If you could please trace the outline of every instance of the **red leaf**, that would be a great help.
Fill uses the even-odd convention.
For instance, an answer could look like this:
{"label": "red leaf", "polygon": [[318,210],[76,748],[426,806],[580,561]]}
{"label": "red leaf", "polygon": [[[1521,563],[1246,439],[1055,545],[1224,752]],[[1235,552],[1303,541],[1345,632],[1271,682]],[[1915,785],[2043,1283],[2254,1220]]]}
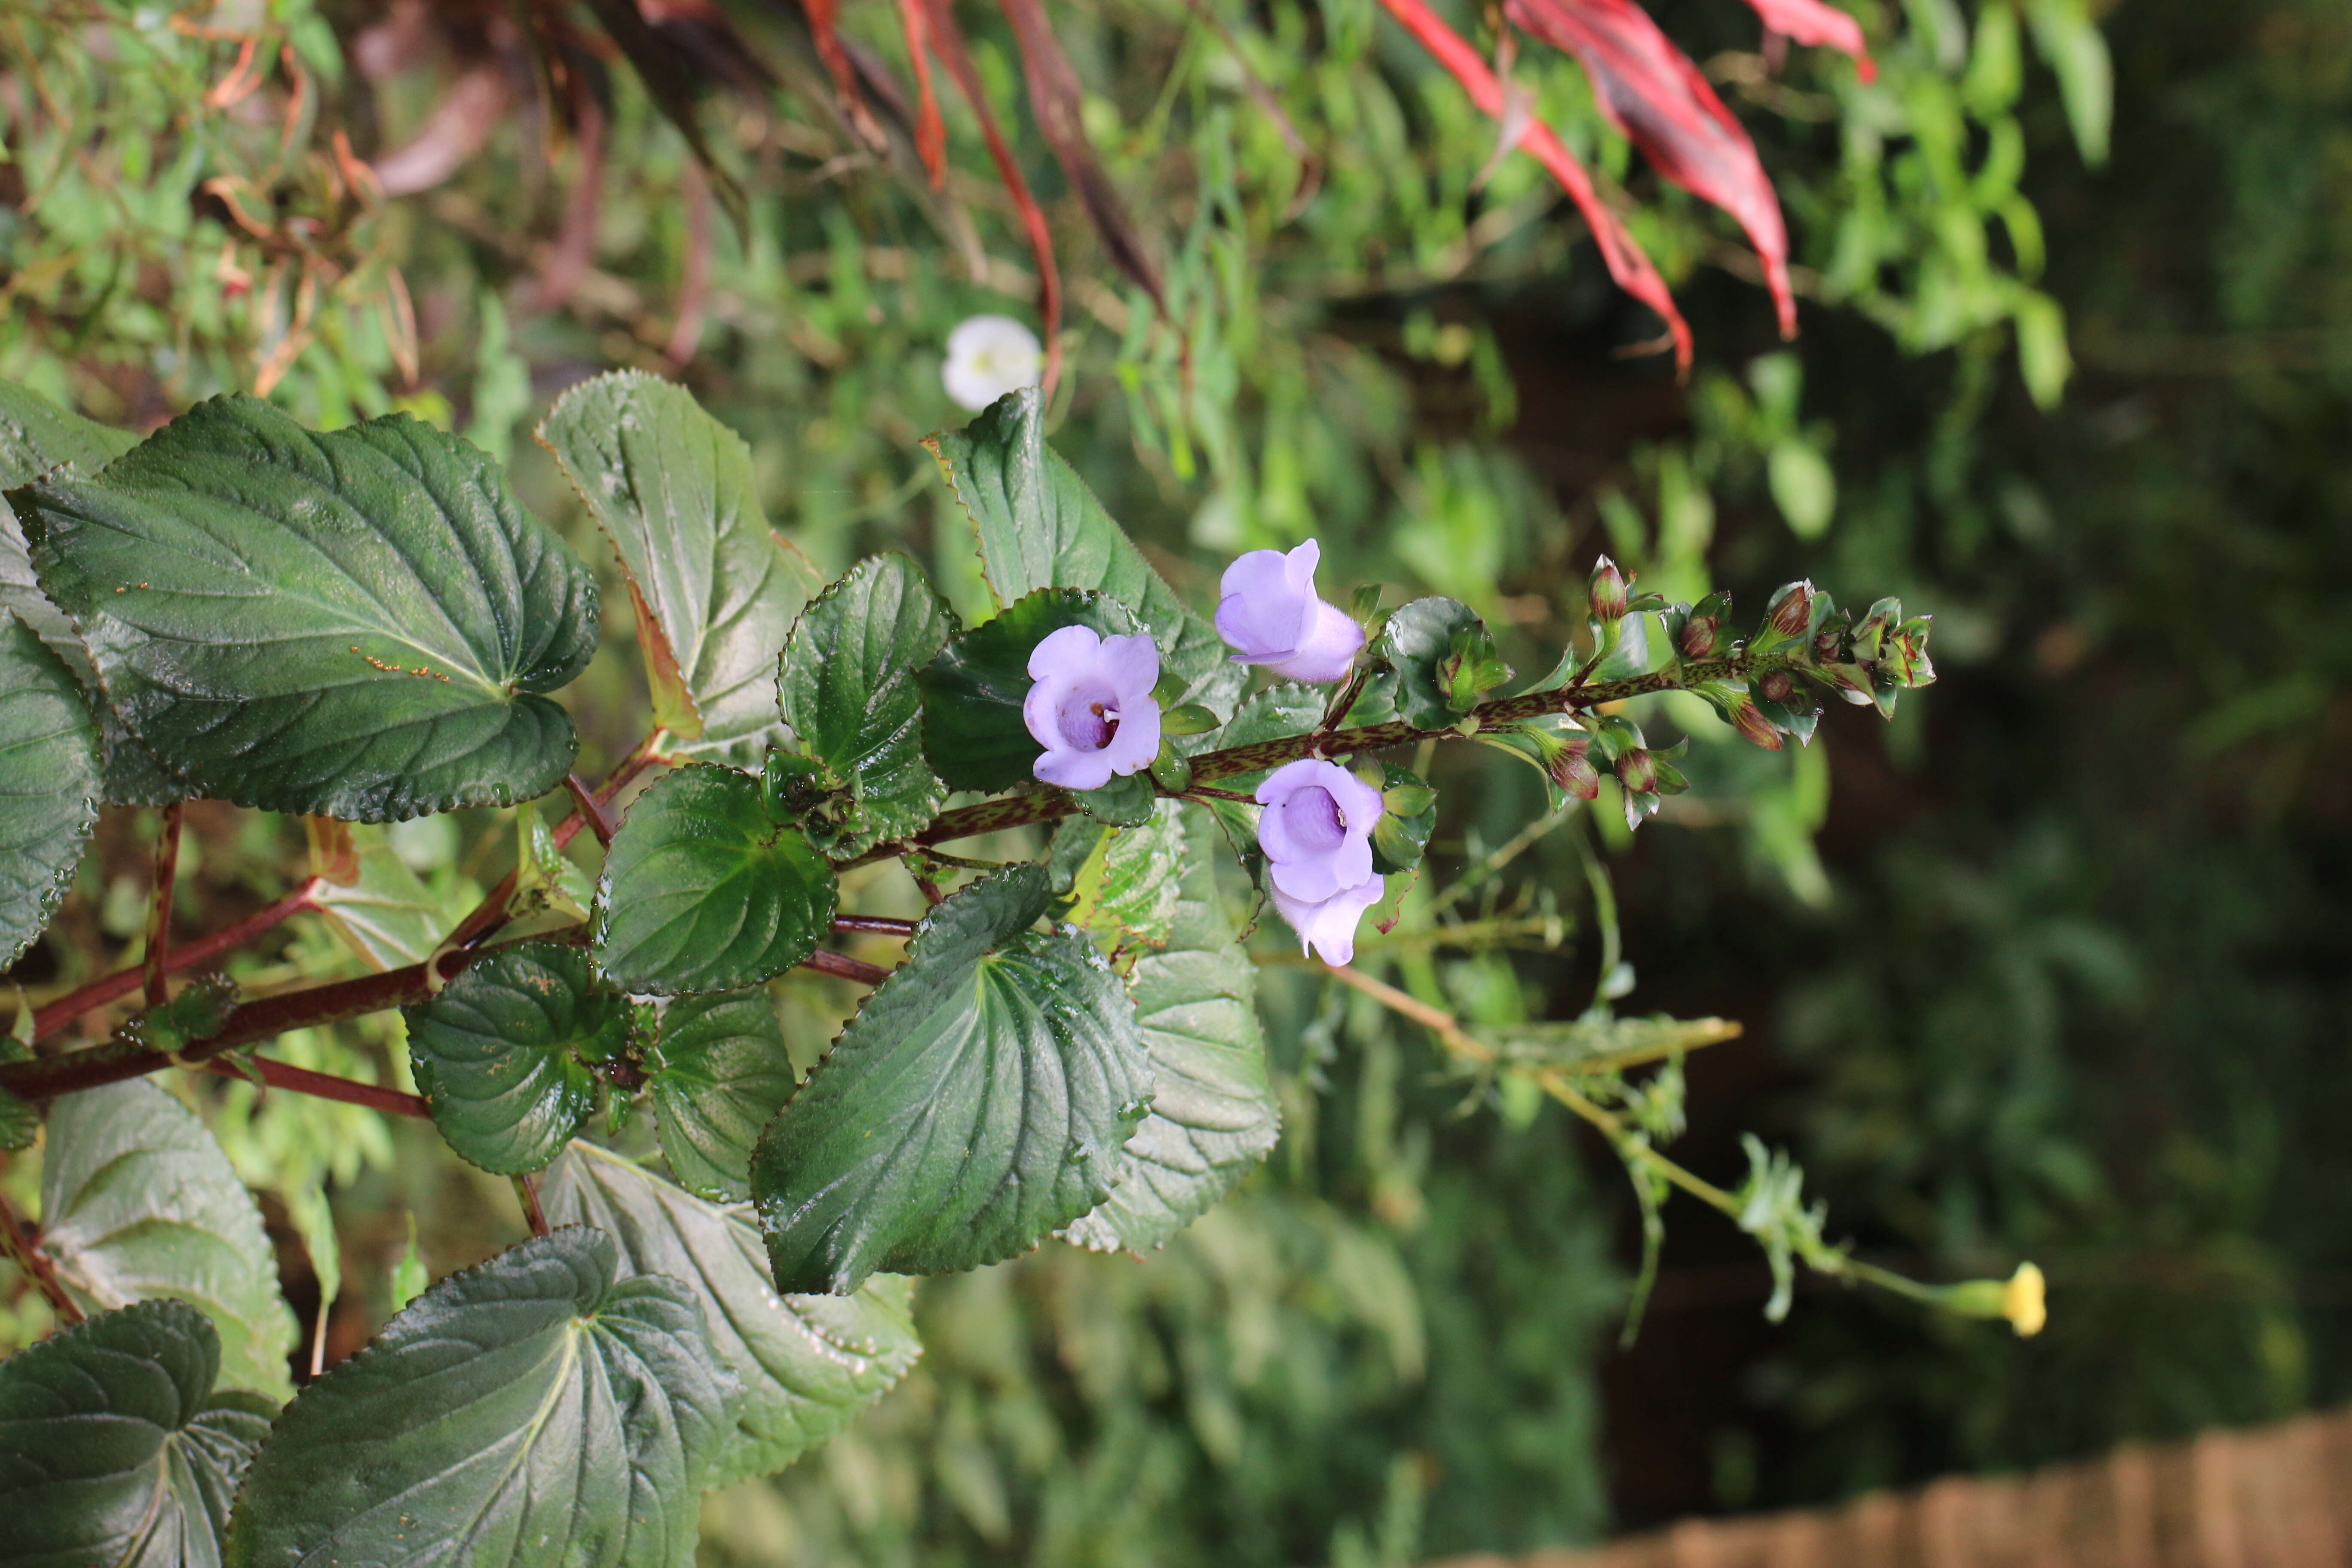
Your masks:
{"label": "red leaf", "polygon": [[1061,287],[1050,232],[1045,217],[1001,131],[951,11],[951,0],[922,0],[927,22],[929,45],[973,111],[1001,180],[1020,215],[1040,276],[1040,303],[1045,356],[1042,390],[1049,400],[1057,383],[1061,362],[1060,325]]}
{"label": "red leaf", "polygon": [[1875,79],[1876,68],[1868,52],[1860,24],[1853,16],[1819,0],[1747,0],[1770,31],[1781,33],[1800,44],[1834,47],[1855,58],[1859,77],[1865,84]]}
{"label": "red leaf", "polygon": [[1786,232],[1775,195],[1748,137],[1694,64],[1632,0],[1506,0],[1506,18],[1524,31],[1578,58],[1584,66],[1603,114],[1633,141],[1665,178],[1728,212],[1743,227],[1759,255],[1785,338],[1795,334],[1796,312],[1786,266]]}
{"label": "red leaf", "polygon": [[836,26],[836,0],[801,0],[819,55],[833,79],[844,113],[855,132],[871,148],[879,153],[887,149],[887,139],[867,108],[858,89],[856,74],[843,46]]}
{"label": "red leaf", "polygon": [[[1612,277],[1621,288],[1655,310],[1664,320],[1674,342],[1678,369],[1687,370],[1692,355],[1692,335],[1661,276],[1615,214],[1601,200],[1586,173],[1554,132],[1541,121],[1530,120],[1521,131],[1517,144],[1545,166],[1585,216]],[[1423,0],[1381,0],[1384,6],[1464,87],[1477,109],[1500,121],[1508,110],[1501,82],[1480,53],[1427,8]]]}
{"label": "red leaf", "polygon": [[932,85],[927,21],[922,0],[897,0],[919,99],[919,110],[916,131],[917,147],[935,191],[944,189],[946,174],[945,127]]}

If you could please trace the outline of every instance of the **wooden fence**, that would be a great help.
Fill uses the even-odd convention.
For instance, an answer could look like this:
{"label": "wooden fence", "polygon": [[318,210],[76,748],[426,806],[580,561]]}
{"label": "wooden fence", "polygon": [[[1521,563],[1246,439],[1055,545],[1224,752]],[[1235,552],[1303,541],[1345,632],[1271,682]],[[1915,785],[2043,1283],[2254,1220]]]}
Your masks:
{"label": "wooden fence", "polygon": [[1697,1520],[1590,1549],[1454,1559],[1438,1568],[2352,1568],[2352,1410],[2252,1430],[2210,1432],[2187,1444],[2164,1447],[2127,1446],[2098,1458],[2012,1478],[1948,1478],[1913,1491],[1871,1494],[1841,1507],[1719,1520]]}

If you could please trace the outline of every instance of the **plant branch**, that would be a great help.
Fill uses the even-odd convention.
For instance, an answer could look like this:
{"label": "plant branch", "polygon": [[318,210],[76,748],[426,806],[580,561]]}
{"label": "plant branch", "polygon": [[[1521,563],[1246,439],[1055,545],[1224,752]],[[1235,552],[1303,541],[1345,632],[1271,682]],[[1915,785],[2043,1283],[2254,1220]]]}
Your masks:
{"label": "plant branch", "polygon": [[887,917],[855,915],[836,915],[833,922],[833,930],[836,934],[863,933],[881,934],[904,939],[912,937],[916,928],[915,922]]}
{"label": "plant branch", "polygon": [[518,1173],[511,1180],[529,1226],[535,1237],[544,1237],[550,1234],[550,1226],[541,1205],[536,1185],[530,1174]]}
{"label": "plant branch", "polygon": [[[453,931],[444,943],[450,948],[475,946],[505,923],[519,878],[519,870],[510,870]],[[627,784],[659,760],[654,746],[659,731],[648,735],[589,797],[586,804],[597,809],[608,805]],[[553,829],[553,841],[560,850],[590,823],[578,806]],[[576,783],[567,777],[567,785]]]}
{"label": "plant branch", "polygon": [[430,1106],[424,1098],[389,1088],[309,1069],[257,1055],[240,1063],[219,1058],[204,1064],[207,1070],[232,1079],[247,1078],[247,1068],[269,1088],[363,1107],[383,1113],[431,1120]]}
{"label": "plant branch", "polygon": [[150,1008],[163,1006],[170,1000],[166,982],[166,962],[184,802],[174,800],[164,806],[157,845],[154,883],[142,965],[146,1003]]}
{"label": "plant branch", "polygon": [[5,1256],[25,1274],[53,1309],[61,1322],[69,1325],[82,1322],[86,1316],[63,1286],[48,1258],[38,1250],[38,1229],[20,1221],[5,1198],[0,1198],[0,1256]]}
{"label": "plant branch", "polygon": [[820,949],[803,961],[803,967],[858,982],[870,986],[877,986],[888,978],[891,971],[848,956]]}
{"label": "plant branch", "polygon": [[604,806],[575,773],[568,773],[563,783],[574,802],[576,812],[593,832],[600,845],[609,848],[614,834],[614,826],[604,811]]}
{"label": "plant branch", "polygon": [[[198,966],[278,925],[297,913],[312,909],[322,879],[314,877],[266,908],[215,933],[169,951],[163,967],[173,973]],[[35,1041],[45,1040],[81,1016],[141,988],[144,965],[124,968],[80,988],[35,1011]]]}

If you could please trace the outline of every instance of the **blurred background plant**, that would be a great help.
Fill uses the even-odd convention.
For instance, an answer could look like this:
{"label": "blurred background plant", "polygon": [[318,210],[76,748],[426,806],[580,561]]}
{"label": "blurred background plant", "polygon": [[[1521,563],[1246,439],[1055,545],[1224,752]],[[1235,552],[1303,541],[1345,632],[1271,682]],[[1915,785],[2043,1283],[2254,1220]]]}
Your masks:
{"label": "blurred background plant", "polygon": [[[2352,1384],[2352,1264],[2337,1217],[2346,1026],[2347,493],[2337,458],[2352,379],[2352,22],[2326,0],[1863,0],[1875,70],[1769,36],[1732,0],[1664,0],[1652,8],[1753,134],[1787,215],[1802,335],[1787,343],[1737,226],[1650,171],[1565,55],[1505,58],[1525,112],[1556,127],[1673,287],[1698,345],[1679,381],[1654,314],[1612,287],[1573,205],[1371,1],[1096,0],[1047,14],[1081,87],[1042,121],[1026,108],[1020,6],[961,12],[972,76],[1050,237],[1062,300],[1055,438],[1175,583],[1204,601],[1232,552],[1319,537],[1327,577],[1456,595],[1490,618],[1523,675],[1546,668],[1581,617],[1584,568],[1604,548],[1672,599],[1727,587],[1748,610],[1790,575],[1934,611],[1941,684],[1891,724],[1839,712],[1810,749],[1759,752],[1694,701],[1652,704],[1694,784],[1635,838],[1610,798],[1551,834],[1507,839],[1544,786],[1532,772],[1449,793],[1434,851],[1480,873],[1449,908],[1412,899],[1360,965],[1485,1031],[1611,1005],[1745,1024],[1657,1090],[1689,1089],[1681,1159],[1732,1187],[1750,1127],[1789,1142],[1861,1256],[1940,1279],[2047,1268],[2053,1327],[2036,1342],[1864,1296],[1805,1291],[1781,1325],[1749,1239],[1676,1207],[1639,1339],[1618,1346],[1643,1226],[1612,1156],[1544,1102],[1445,1073],[1425,1034],[1357,994],[1269,962],[1286,1142],[1245,1193],[1147,1264],[1055,1251],[918,1291],[926,1360],[871,1416],[798,1468],[713,1499],[709,1562],[1379,1563],[1570,1540],[1690,1511],[1819,1500],[1954,1468],[1997,1468],[2341,1400]],[[948,332],[975,313],[1040,316],[1041,251],[968,103],[943,90],[943,181],[931,184],[903,15],[844,9],[835,61],[796,9],[684,0],[563,5],[40,0],[0,11],[0,374],[112,422],[144,426],[221,390],[260,390],[320,426],[405,408],[509,460],[523,498],[600,560],[530,426],[565,385],[620,363],[678,376],[752,445],[770,516],[827,579],[870,548],[915,547],[968,611],[986,598],[918,437],[963,417],[940,385]],[[441,1273],[511,1237],[510,1202],[447,1163],[402,1158],[410,1128],[222,1084],[198,1096],[278,1227],[292,1296],[332,1358],[390,1312],[414,1247]],[[363,879],[244,973],[330,950],[356,965],[410,961],[529,840],[510,814],[474,812],[360,837]],[[57,929],[12,976],[37,1002],[135,952],[152,824],[110,816]],[[193,808],[179,917],[197,932],[288,892],[320,852],[248,816]],[[642,733],[646,694],[612,658],[572,689],[592,762],[610,763]],[[398,1080],[396,1039],[348,1027],[304,1042],[320,1068]],[[785,988],[805,1063],[844,1011],[821,980]],[[12,1341],[42,1330],[42,1307],[11,1281]]]}

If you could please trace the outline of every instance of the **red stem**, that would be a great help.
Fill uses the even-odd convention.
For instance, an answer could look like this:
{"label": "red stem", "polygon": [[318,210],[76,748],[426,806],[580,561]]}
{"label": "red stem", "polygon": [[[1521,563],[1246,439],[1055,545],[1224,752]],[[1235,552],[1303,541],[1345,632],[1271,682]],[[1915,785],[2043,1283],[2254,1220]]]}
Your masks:
{"label": "red stem", "polygon": [[550,1234],[550,1226],[541,1204],[535,1182],[529,1173],[518,1173],[511,1178],[532,1234],[536,1237],[544,1237]]}
{"label": "red stem", "polygon": [[82,1322],[86,1316],[58,1279],[48,1258],[38,1249],[38,1227],[20,1222],[5,1198],[0,1198],[0,1253],[16,1264],[50,1304],[61,1322],[69,1325]]}
{"label": "red stem", "polygon": [[[329,1074],[257,1056],[249,1059],[251,1068],[268,1087],[363,1107],[384,1113],[429,1120],[431,1113],[428,1102],[421,1097],[391,1089]],[[210,1072],[235,1079],[247,1077],[243,1066],[217,1058],[205,1064]]]}
{"label": "red stem", "polygon": [[567,773],[564,784],[574,801],[578,814],[584,817],[601,845],[609,847],[614,835],[614,826],[598,800],[575,773]]}
{"label": "red stem", "polygon": [[[239,946],[299,912],[311,908],[321,879],[313,877],[278,901],[219,931],[168,952],[163,966],[173,973],[194,967]],[[144,966],[126,967],[75,991],[35,1012],[35,1040],[45,1040],[81,1016],[140,988]]]}
{"label": "red stem", "polygon": [[833,921],[833,929],[836,935],[861,932],[887,935],[903,939],[911,937],[916,928],[914,922],[886,917],[856,915],[837,915]]}
{"label": "red stem", "polygon": [[142,967],[146,1005],[151,1008],[163,1006],[170,1000],[166,984],[168,942],[176,879],[176,868],[183,822],[184,802],[174,800],[164,806],[157,847],[154,883]]}
{"label": "red stem", "polygon": [[803,962],[803,967],[859,982],[870,986],[878,985],[889,977],[891,972],[856,959],[825,950],[818,950]]}
{"label": "red stem", "polygon": [[[447,939],[447,946],[466,947],[477,944],[507,921],[507,910],[517,886],[518,873],[510,870],[457,927]],[[599,806],[608,805],[625,786],[656,761],[650,734],[590,797]],[[557,848],[564,847],[588,823],[577,808],[554,828],[553,838]]]}

